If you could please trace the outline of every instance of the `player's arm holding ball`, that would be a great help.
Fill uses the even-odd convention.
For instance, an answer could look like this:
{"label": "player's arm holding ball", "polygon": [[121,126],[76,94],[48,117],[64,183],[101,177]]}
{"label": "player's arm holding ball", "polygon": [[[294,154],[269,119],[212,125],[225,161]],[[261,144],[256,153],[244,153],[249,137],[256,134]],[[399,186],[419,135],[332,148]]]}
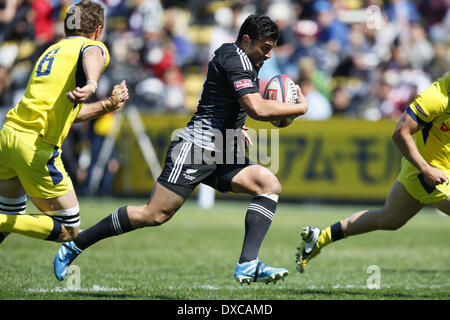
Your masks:
{"label": "player's arm holding ball", "polygon": [[308,109],[308,103],[299,86],[294,83],[290,78],[284,75],[277,75],[269,81],[265,89],[262,97],[257,93],[253,93],[253,96],[247,95],[246,100],[240,102],[248,114],[253,118],[260,121],[270,121],[275,127],[282,128],[287,126],[291,123],[299,116],[304,115]]}
{"label": "player's arm holding ball", "polygon": [[308,109],[308,104],[307,100],[303,94],[300,87],[296,84],[297,96],[297,103],[285,103],[277,100],[265,99],[262,97],[260,93],[253,93],[244,95],[240,98],[240,102],[251,118],[261,121],[267,121],[280,120],[304,115]]}

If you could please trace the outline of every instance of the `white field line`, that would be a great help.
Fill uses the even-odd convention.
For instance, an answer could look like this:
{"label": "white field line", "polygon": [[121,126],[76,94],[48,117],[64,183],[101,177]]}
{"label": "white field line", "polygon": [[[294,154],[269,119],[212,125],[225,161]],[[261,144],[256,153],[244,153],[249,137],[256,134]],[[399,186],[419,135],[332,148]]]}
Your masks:
{"label": "white field line", "polygon": [[[245,285],[240,285],[236,283],[236,285],[220,286],[213,285],[209,284],[189,286],[170,286],[166,288],[170,290],[191,289],[218,290],[242,290],[242,288],[255,289],[261,287],[261,283],[257,284]],[[403,286],[398,286],[387,284],[381,283],[381,289],[413,290],[418,289],[433,289],[448,288],[450,287],[450,283],[444,284],[434,284],[426,285],[418,284]],[[326,290],[333,289],[337,290],[342,289],[366,289],[371,291],[374,289],[370,289],[365,285],[343,284],[336,284],[331,286],[313,285],[308,286],[303,288],[298,288],[299,290],[303,289],[310,290]],[[293,289],[287,286],[281,285],[277,283],[277,284],[270,286],[270,283],[268,286],[264,286],[264,288],[272,288],[277,290],[288,289]]]}
{"label": "white field line", "polygon": [[121,291],[124,289],[120,288],[112,288],[102,287],[97,285],[93,285],[92,288],[76,288],[60,287],[56,287],[51,289],[45,288],[29,288],[24,291],[26,291],[32,293],[48,293],[59,292],[57,293],[66,292],[112,292]]}
{"label": "white field line", "polygon": [[[24,291],[31,293],[52,293],[75,292],[112,292],[123,291],[123,288],[114,288],[102,287],[94,284],[91,288],[69,288],[65,287],[45,288],[29,288]],[[208,284],[193,286],[170,286],[166,288],[170,290],[191,289],[200,289],[216,291],[219,290],[242,290],[243,288],[254,289],[258,289],[261,285],[238,285],[219,286]],[[438,285],[434,284],[430,285],[420,285],[422,284],[409,285],[405,287],[395,286],[387,284],[381,284],[381,289],[403,289],[407,290],[424,289],[437,289],[450,287],[450,283],[448,284],[444,284]],[[326,290],[333,289],[337,290],[342,289],[365,289],[369,290],[367,286],[350,284],[336,284],[331,286],[322,286],[310,285],[302,289],[310,290]],[[277,290],[288,289],[289,287],[277,284],[272,286],[272,288]],[[301,290],[302,288],[297,288]],[[267,288],[269,287],[263,286]]]}

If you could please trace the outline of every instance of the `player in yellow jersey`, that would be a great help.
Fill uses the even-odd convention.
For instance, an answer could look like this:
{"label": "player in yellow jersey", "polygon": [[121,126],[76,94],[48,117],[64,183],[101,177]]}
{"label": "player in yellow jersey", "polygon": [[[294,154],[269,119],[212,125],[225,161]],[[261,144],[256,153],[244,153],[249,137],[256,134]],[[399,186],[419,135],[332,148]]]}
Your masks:
{"label": "player in yellow jersey", "polygon": [[[102,41],[104,30],[104,9],[100,4],[87,0],[83,0],[69,9],[64,22],[66,38],[51,46],[41,55],[33,69],[23,99],[7,113],[5,122],[0,134],[0,243],[10,232],[18,233],[32,237],[60,242],[75,238],[78,233],[80,221],[78,200],[69,177],[64,168],[61,158],[61,145],[73,123],[92,119],[122,107],[128,98],[128,90],[124,81],[119,85],[115,86],[109,99],[92,103],[84,103],[96,90],[99,77],[109,63],[109,53]],[[27,195],[42,213],[33,215],[25,215]]]}
{"label": "player in yellow jersey", "polygon": [[449,104],[450,82],[450,72],[419,94],[402,116],[397,125],[393,135],[393,140],[403,156],[401,164],[401,170],[396,181],[392,187],[383,208],[358,212],[346,219],[336,223],[322,230],[309,226],[302,229],[302,243],[297,254],[297,268],[300,272],[304,272],[308,262],[321,251],[323,247],[342,238],[378,230],[395,230],[401,227],[410,219],[420,211],[424,204],[429,204],[450,216],[450,188],[449,184],[450,170],[450,108]]}

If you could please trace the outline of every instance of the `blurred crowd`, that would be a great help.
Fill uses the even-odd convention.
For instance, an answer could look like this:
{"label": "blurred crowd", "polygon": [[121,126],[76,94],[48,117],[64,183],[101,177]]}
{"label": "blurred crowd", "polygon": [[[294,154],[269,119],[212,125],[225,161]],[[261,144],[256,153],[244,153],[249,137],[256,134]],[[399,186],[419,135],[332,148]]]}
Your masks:
{"label": "blurred crowd", "polygon": [[[323,120],[338,116],[360,118],[374,121],[385,118],[397,119],[415,95],[435,80],[450,70],[450,0],[233,0],[217,1],[195,0],[186,1],[168,0],[96,0],[105,3],[107,18],[105,42],[111,53],[111,63],[100,79],[96,98],[107,97],[114,85],[125,79],[131,91],[130,103],[143,110],[155,112],[193,112],[197,106],[209,57],[222,43],[235,41],[238,29],[248,15],[255,12],[266,13],[280,26],[281,36],[270,60],[266,62],[260,71],[261,89],[276,74],[285,73],[301,86],[310,103],[310,108],[305,118],[312,120]],[[51,44],[64,37],[62,22],[68,7],[78,1],[66,0],[0,0],[0,116],[16,104],[23,95],[32,67],[42,52]],[[107,118],[95,123],[85,124],[86,128],[74,127],[73,131],[79,145],[93,144],[92,134],[98,136],[100,147],[112,119]],[[86,179],[94,154],[80,167],[81,160],[77,162],[75,171],[82,182]],[[112,164],[111,174],[118,168]]]}
{"label": "blurred crowd", "polygon": [[[107,10],[107,30],[105,41],[111,52],[111,63],[100,81],[99,98],[107,95],[114,84],[125,78],[131,90],[131,103],[150,110],[165,111],[194,111],[197,104],[208,58],[216,48],[224,42],[234,42],[239,26],[248,14],[255,12],[267,13],[280,26],[281,37],[271,59],[260,71],[261,87],[275,74],[284,73],[300,84],[313,103],[308,116],[312,119],[325,119],[335,115],[358,117],[374,120],[387,117],[397,118],[414,95],[449,70],[450,0],[444,0],[271,0],[262,1],[248,0],[210,1],[200,0],[182,1],[170,0],[104,0]],[[16,104],[22,95],[33,64],[46,47],[64,37],[62,21],[67,8],[76,1],[66,0],[0,0],[0,106],[8,108]]]}

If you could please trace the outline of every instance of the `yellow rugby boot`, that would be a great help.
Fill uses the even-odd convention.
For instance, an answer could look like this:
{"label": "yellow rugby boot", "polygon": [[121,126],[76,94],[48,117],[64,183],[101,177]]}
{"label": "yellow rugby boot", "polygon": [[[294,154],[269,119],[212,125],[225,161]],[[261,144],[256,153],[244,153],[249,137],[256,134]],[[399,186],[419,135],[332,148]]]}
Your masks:
{"label": "yellow rugby boot", "polygon": [[297,270],[302,273],[304,272],[309,261],[314,257],[318,255],[323,247],[329,243],[332,242],[331,237],[331,232],[330,227],[323,230],[314,227],[308,226],[302,228],[301,236],[302,238],[302,242],[296,254]]}

